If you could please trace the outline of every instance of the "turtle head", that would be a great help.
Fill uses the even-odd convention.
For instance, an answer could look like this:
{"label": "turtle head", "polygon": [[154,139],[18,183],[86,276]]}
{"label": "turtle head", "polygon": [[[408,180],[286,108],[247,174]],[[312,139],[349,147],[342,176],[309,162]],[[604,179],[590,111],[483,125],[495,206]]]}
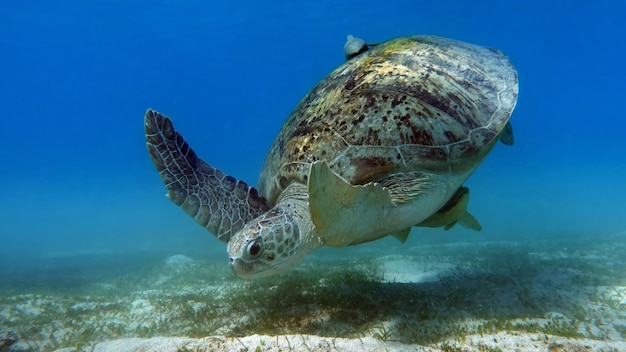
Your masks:
{"label": "turtle head", "polygon": [[247,279],[266,277],[286,271],[302,261],[305,256],[312,250],[320,246],[318,238],[310,224],[307,208],[305,214],[297,210],[292,202],[280,203],[266,213],[249,222],[231,238],[228,245],[229,259],[230,266],[235,275]]}

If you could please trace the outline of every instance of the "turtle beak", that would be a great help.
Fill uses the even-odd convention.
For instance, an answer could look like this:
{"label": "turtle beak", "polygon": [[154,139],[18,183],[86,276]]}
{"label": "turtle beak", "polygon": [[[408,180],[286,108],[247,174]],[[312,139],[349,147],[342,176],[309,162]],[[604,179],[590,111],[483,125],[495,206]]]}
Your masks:
{"label": "turtle beak", "polygon": [[[239,277],[245,279],[254,279],[261,278],[274,275],[278,272],[271,270],[273,266],[266,267],[261,263],[253,261],[248,261],[240,257],[236,256],[230,256],[229,259],[229,264],[234,274]],[[255,268],[255,263],[257,265]]]}
{"label": "turtle beak", "polygon": [[253,264],[238,257],[229,257],[229,264],[231,268],[231,269],[236,276],[246,278],[244,277],[248,276],[251,271],[253,267]]}

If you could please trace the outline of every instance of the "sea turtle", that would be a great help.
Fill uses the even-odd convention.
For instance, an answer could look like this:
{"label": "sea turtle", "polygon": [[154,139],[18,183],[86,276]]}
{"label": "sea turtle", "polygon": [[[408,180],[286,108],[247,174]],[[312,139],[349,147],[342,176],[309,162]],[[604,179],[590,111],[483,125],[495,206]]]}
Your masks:
{"label": "sea turtle", "polygon": [[149,154],[168,190],[168,198],[180,206],[200,224],[228,244],[229,262],[234,274],[244,278],[263,277],[283,272],[297,264],[310,252],[322,246],[347,246],[375,240],[391,234],[405,241],[412,226],[450,226],[466,220],[468,193],[463,184],[493,147],[504,129],[516,104],[518,92],[518,74],[509,60],[501,51],[434,36],[410,36],[386,41],[353,56],[319,82],[300,102],[287,119],[269,151],[262,169],[257,190],[211,166],[199,158],[173,126],[169,118],[151,109],[146,112],[144,123]]}

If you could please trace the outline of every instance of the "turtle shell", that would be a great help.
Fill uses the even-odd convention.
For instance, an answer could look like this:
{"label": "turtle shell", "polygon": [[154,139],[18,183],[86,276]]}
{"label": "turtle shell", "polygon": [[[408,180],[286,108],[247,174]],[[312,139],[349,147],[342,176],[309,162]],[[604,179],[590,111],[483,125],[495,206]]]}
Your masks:
{"label": "turtle shell", "polygon": [[273,205],[285,188],[292,182],[306,183],[311,162],[325,159],[333,171],[352,184],[363,184],[381,179],[398,172],[422,170],[452,176],[470,174],[492,148],[509,119],[517,101],[518,91],[517,73],[509,59],[500,51],[445,38],[430,36],[415,36],[394,39],[380,44],[344,63],[322,80],[306,95],[287,119],[267,155],[259,180],[260,191]]}

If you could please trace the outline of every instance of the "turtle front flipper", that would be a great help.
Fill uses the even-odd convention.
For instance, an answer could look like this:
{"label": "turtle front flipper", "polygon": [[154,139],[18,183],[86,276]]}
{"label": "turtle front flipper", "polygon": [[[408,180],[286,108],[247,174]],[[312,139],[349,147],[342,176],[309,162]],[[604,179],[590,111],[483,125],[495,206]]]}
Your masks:
{"label": "turtle front flipper", "polygon": [[[415,216],[419,214],[424,218],[436,209],[430,209],[431,204],[440,204],[445,193],[430,192],[430,189],[446,186],[431,176],[409,172],[404,175],[391,176],[380,182],[371,182],[361,185],[352,185],[333,172],[326,161],[316,161],[311,164],[308,179],[308,201],[310,215],[318,235],[323,241],[324,245],[340,247],[372,241],[391,234],[403,242],[406,240]],[[433,193],[436,197],[428,197]]]}
{"label": "turtle front flipper", "polygon": [[377,218],[384,212],[384,208],[393,206],[390,194],[378,183],[369,183],[365,185],[350,185],[333,172],[329,167],[326,161],[316,161],[310,167],[308,190],[309,211],[319,237],[323,239],[325,245],[340,247],[373,240],[381,236],[369,237],[363,234],[376,231],[371,230],[381,223]]}
{"label": "turtle front flipper", "polygon": [[242,228],[244,224],[269,210],[270,206],[267,200],[258,194],[257,190],[211,166],[198,157],[179,133],[175,131],[170,119],[158,112],[148,109],[145,115],[144,125],[148,152],[168,191],[167,196],[171,201],[178,205],[201,225],[218,237],[221,241],[228,242],[232,234]]}

